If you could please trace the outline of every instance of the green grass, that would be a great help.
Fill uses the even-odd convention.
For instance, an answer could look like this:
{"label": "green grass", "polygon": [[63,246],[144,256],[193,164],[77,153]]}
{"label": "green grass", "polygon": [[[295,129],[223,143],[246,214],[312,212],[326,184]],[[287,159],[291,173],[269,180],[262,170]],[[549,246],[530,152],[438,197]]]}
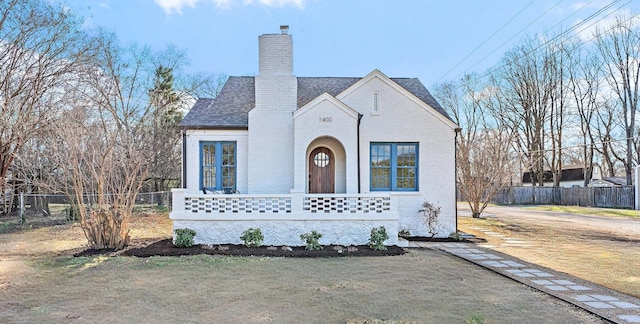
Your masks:
{"label": "green grass", "polygon": [[483,314],[479,313],[475,313],[470,315],[469,315],[465,321],[465,324],[484,324],[485,322],[485,317]]}
{"label": "green grass", "polygon": [[535,210],[558,212],[570,213],[588,215],[610,217],[621,217],[640,218],[640,211],[637,210],[619,209],[595,208],[591,207],[567,206],[549,205],[542,205],[540,206],[529,206],[524,208]]}

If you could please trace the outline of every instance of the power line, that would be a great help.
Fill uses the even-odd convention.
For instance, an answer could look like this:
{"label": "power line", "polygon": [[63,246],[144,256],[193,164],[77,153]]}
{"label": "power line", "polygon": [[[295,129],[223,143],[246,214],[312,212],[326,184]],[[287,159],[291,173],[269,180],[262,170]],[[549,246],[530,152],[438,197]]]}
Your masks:
{"label": "power line", "polygon": [[[621,0],[615,0],[610,3],[604,7],[594,13],[590,15],[585,19],[579,22],[573,26],[550,39],[545,42],[529,52],[530,53],[526,53],[521,57],[527,57],[550,43],[554,42],[570,32],[580,27],[596,17],[601,13],[608,9]],[[478,64],[492,54],[501,47],[514,38],[518,34],[516,34],[503,43],[498,47],[472,65],[470,68],[472,68]],[[588,26],[585,29],[602,20],[607,17],[612,13],[616,11],[614,10],[608,14],[592,23]],[[621,6],[615,10],[618,10],[628,4],[633,0],[629,0]],[[455,79],[460,78],[466,71],[453,78]],[[559,23],[551,27],[554,28],[564,21],[564,20]],[[503,67],[507,64],[504,64],[498,67],[499,68]],[[584,29],[580,30],[583,31]]]}
{"label": "power line", "polygon": [[[545,46],[563,37],[569,32],[581,27],[604,11],[610,8],[615,4],[622,0],[615,0],[610,3],[596,12],[590,15],[585,19],[552,38],[530,51],[520,56],[520,58],[525,58],[533,54]],[[629,0],[597,20],[591,23],[577,32],[579,33],[608,17],[633,1],[634,0]],[[478,79],[487,78],[493,70],[497,70],[508,65],[505,63],[501,65],[497,64],[489,68],[484,72],[478,75]],[[624,24],[640,15],[640,12],[623,21]],[[494,52],[490,53],[475,63],[470,68],[476,65]],[[468,69],[458,75],[453,79],[455,80],[466,74]],[[613,30],[617,26],[613,26],[606,30]],[[455,88],[461,87],[463,85],[456,85]],[[590,40],[595,38],[593,36]],[[503,43],[500,47],[505,44]],[[554,27],[558,25],[557,23]]]}
{"label": "power line", "polygon": [[[452,71],[464,62],[468,58],[472,55],[496,35],[517,17],[536,0],[532,0],[514,15],[505,23],[497,30],[471,52],[463,58],[436,81],[436,84],[445,77]],[[591,0],[591,2],[593,1],[595,0]]]}
{"label": "power line", "polygon": [[[493,50],[483,57],[478,61],[471,65],[470,69],[471,68],[475,66],[492,54],[496,52],[499,49],[528,28],[547,14],[553,9],[559,5],[562,1],[563,0],[560,0],[547,10],[537,17],[527,25],[521,29],[516,33]],[[459,78],[462,75],[466,72],[469,68],[454,78],[455,79]],[[620,0],[616,0],[614,1],[618,1]],[[437,80],[443,79],[441,78]],[[448,71],[447,74],[449,73]]]}

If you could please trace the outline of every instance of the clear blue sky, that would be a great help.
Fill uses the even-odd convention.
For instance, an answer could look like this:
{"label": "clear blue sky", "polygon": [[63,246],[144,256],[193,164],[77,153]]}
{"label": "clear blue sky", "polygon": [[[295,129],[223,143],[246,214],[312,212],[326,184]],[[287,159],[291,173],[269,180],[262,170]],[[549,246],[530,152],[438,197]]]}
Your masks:
{"label": "clear blue sky", "polygon": [[[557,33],[587,18],[608,5],[613,5],[589,21],[601,24],[613,18],[617,12],[624,12],[628,16],[640,13],[640,1],[618,0],[444,0],[370,1],[344,0],[72,0],[70,8],[85,19],[87,27],[102,27],[116,32],[122,42],[144,44],[158,50],[172,44],[186,51],[190,61],[190,72],[199,73],[237,75],[256,75],[258,68],[257,39],[260,34],[279,33],[279,25],[289,25],[294,42],[294,73],[298,76],[338,76],[361,77],[377,68],[390,77],[418,77],[428,88],[432,88],[435,82],[454,79],[464,72],[481,72],[498,63],[503,53],[526,36],[547,31]],[[588,29],[582,35],[589,35]]]}

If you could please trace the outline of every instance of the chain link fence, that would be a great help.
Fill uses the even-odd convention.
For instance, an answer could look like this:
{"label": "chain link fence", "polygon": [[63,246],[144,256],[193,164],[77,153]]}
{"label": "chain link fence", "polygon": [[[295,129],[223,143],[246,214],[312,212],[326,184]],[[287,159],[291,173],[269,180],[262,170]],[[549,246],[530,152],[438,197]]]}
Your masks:
{"label": "chain link fence", "polygon": [[[79,214],[71,199],[68,196],[59,194],[37,194],[19,193],[9,196],[3,196],[0,208],[0,233],[22,228],[33,228],[65,224],[79,220]],[[137,194],[134,209],[134,213],[158,212],[166,212],[170,210],[172,201],[170,191],[163,192],[147,192]]]}

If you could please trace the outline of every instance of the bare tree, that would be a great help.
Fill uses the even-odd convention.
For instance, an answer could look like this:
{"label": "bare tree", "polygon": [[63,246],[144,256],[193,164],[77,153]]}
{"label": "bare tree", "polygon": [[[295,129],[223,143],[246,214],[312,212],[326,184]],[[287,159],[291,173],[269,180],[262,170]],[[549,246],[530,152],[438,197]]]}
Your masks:
{"label": "bare tree", "polygon": [[32,138],[23,145],[13,162],[11,169],[11,173],[14,179],[20,180],[13,186],[21,192],[29,193],[28,197],[31,210],[46,216],[50,215],[49,202],[49,197],[45,193],[60,192],[59,185],[64,182],[58,169],[59,163],[54,159],[58,156],[52,153],[52,149],[59,145],[59,140],[52,128],[52,127]]}
{"label": "bare tree", "polygon": [[599,61],[597,57],[590,55],[586,57],[579,55],[574,55],[568,64],[569,82],[570,97],[579,118],[581,141],[581,156],[580,160],[585,170],[583,186],[587,186],[592,176],[595,159],[595,154],[597,145],[594,131],[601,128],[594,128],[599,107],[603,106],[602,98],[600,98],[601,78],[601,70]]}
{"label": "bare tree", "polygon": [[69,85],[67,76],[75,73],[78,65],[86,61],[86,48],[85,36],[79,27],[79,21],[69,12],[62,7],[51,2],[23,0],[7,0],[0,2],[0,157],[0,192],[4,192],[7,175],[12,164],[22,147],[31,139],[45,131],[59,116],[62,106],[62,93]]}
{"label": "bare tree", "polygon": [[622,120],[625,133],[626,149],[626,154],[623,161],[628,185],[632,185],[632,172],[634,156],[634,148],[637,152],[636,160],[640,160],[640,152],[636,148],[636,113],[638,109],[638,101],[640,97],[640,31],[637,23],[634,19],[626,20],[620,17],[616,21],[614,25],[607,29],[597,31],[595,37],[597,53],[601,56],[605,74],[605,78],[610,88],[617,97],[617,103],[621,110],[619,116]]}
{"label": "bare tree", "polygon": [[147,48],[121,48],[114,36],[102,34],[97,40],[95,65],[87,66],[77,88],[77,94],[73,109],[66,114],[65,124],[57,129],[64,143],[59,153],[67,154],[66,169],[67,176],[70,180],[70,193],[75,196],[78,205],[82,227],[91,247],[95,249],[120,249],[127,245],[129,240],[128,222],[133,210],[135,199],[149,171],[152,154],[150,146],[152,136],[153,110],[147,99],[147,90],[153,87],[153,57]]}
{"label": "bare tree", "polygon": [[534,185],[544,185],[543,178],[545,155],[545,145],[547,141],[546,129],[550,115],[552,96],[556,90],[556,64],[552,48],[543,44],[539,38],[529,38],[524,43],[505,54],[501,68],[494,70],[492,76],[495,90],[501,92],[496,98],[504,103],[499,105],[499,110],[492,110],[492,114],[510,128],[512,133],[517,134],[517,149],[523,154],[525,166],[529,169]]}
{"label": "bare tree", "polygon": [[560,186],[564,161],[564,130],[569,122],[568,105],[569,96],[568,92],[569,78],[570,73],[568,71],[571,60],[577,55],[580,44],[563,38],[554,38],[546,43],[542,46],[549,47],[548,53],[547,51],[549,68],[549,82],[553,85],[550,92],[548,138],[551,144],[550,150],[546,152],[546,160],[553,177],[553,186]]}
{"label": "bare tree", "polygon": [[491,88],[483,88],[475,75],[467,75],[457,83],[447,83],[439,85],[435,91],[437,97],[456,123],[462,127],[456,138],[456,153],[458,189],[470,206],[473,218],[478,218],[484,209],[498,191],[510,183],[512,166],[512,158],[509,154],[510,148],[511,133],[499,128],[500,124],[494,122],[487,112],[486,103],[491,101]]}
{"label": "bare tree", "polygon": [[619,134],[620,128],[616,122],[620,120],[619,114],[619,110],[614,108],[611,100],[606,98],[599,107],[596,113],[595,127],[593,127],[594,137],[599,140],[594,146],[595,151],[600,155],[603,168],[603,174],[613,178],[616,174],[616,162],[622,162],[624,165],[624,147],[620,147],[619,142],[615,139],[625,136]]}

